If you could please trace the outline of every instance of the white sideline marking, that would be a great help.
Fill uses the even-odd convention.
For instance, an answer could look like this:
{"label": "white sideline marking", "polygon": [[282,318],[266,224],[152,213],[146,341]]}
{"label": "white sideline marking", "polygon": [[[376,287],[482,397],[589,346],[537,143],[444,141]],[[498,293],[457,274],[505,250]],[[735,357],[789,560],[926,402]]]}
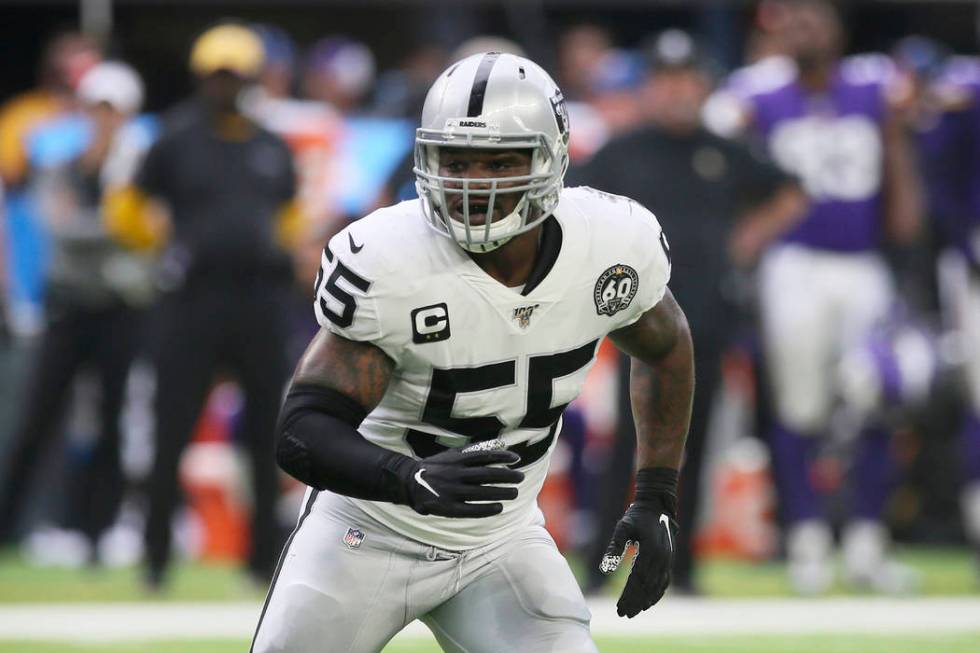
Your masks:
{"label": "white sideline marking", "polygon": [[[617,618],[613,599],[591,600],[590,605],[593,615],[592,628],[595,635],[717,635],[842,634],[944,634],[977,632],[980,640],[980,598],[935,598],[921,599],[857,598],[740,600],[669,597],[663,603],[631,620]],[[0,640],[87,642],[250,638],[262,607],[257,603],[154,603],[36,604],[0,605]],[[399,640],[430,636],[426,627],[415,621],[398,636]]]}

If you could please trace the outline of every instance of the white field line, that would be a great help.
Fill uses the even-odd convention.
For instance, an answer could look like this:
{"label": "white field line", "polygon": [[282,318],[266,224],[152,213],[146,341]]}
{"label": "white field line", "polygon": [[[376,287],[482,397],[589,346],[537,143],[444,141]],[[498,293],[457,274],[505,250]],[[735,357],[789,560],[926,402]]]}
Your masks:
{"label": "white field line", "polygon": [[[643,636],[769,634],[908,634],[977,633],[980,644],[980,598],[885,599],[881,598],[734,600],[669,598],[662,604],[632,620],[617,618],[613,600],[607,599],[589,601],[593,616],[592,628],[595,635],[639,635]],[[251,636],[262,605],[250,603],[160,603],[28,604],[0,606],[0,640],[86,642],[207,639],[245,639]],[[422,623],[414,622],[398,636],[398,640],[429,636]]]}

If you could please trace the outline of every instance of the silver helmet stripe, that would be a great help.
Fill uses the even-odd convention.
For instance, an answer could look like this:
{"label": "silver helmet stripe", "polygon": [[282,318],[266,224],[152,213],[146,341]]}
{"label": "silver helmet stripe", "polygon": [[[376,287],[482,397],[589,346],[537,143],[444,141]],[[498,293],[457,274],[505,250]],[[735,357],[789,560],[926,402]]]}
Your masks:
{"label": "silver helmet stripe", "polygon": [[484,55],[476,71],[472,88],[470,93],[468,105],[467,117],[477,117],[482,114],[486,90],[490,74],[500,54],[495,52],[489,52]]}

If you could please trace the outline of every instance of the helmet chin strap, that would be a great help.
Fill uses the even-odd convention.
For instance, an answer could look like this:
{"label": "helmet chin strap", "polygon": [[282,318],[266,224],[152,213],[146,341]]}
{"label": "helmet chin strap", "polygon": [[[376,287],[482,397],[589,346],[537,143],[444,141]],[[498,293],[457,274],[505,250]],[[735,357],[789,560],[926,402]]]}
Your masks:
{"label": "helmet chin strap", "polygon": [[[513,211],[502,219],[492,223],[490,227],[488,236],[485,241],[473,240],[467,243],[467,231],[465,225],[455,220],[448,219],[456,241],[460,247],[467,251],[477,253],[486,253],[497,249],[513,239],[513,232],[520,228],[522,224],[522,210],[527,201],[526,193],[518,203]],[[470,226],[470,235],[482,235],[486,228],[482,225]]]}

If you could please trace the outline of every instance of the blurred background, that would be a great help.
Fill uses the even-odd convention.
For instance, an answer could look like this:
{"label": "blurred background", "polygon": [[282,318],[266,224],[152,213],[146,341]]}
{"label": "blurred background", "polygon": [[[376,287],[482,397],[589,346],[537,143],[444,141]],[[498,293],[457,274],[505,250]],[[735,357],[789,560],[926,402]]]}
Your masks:
{"label": "blurred background", "polygon": [[[671,243],[673,291],[691,320],[697,352],[698,395],[681,488],[682,535],[672,598],[629,624],[609,618],[623,577],[601,577],[596,563],[629,497],[635,443],[625,386],[626,361],[605,344],[583,395],[570,407],[540,502],[551,531],[591,600],[601,651],[720,650],[703,638],[723,635],[730,651],[980,650],[980,49],[980,4],[972,0],[838,2],[631,0],[164,2],[121,0],[0,2],[0,636],[0,651],[244,651],[283,543],[295,523],[303,488],[273,467],[272,426],[283,385],[317,326],[310,303],[322,247],[337,230],[376,208],[414,197],[413,132],[429,85],[453,60],[487,50],[524,53],[553,74],[569,104],[572,165],[566,182],[634,197],[657,214]],[[437,650],[424,632],[410,629],[389,650]]]}

